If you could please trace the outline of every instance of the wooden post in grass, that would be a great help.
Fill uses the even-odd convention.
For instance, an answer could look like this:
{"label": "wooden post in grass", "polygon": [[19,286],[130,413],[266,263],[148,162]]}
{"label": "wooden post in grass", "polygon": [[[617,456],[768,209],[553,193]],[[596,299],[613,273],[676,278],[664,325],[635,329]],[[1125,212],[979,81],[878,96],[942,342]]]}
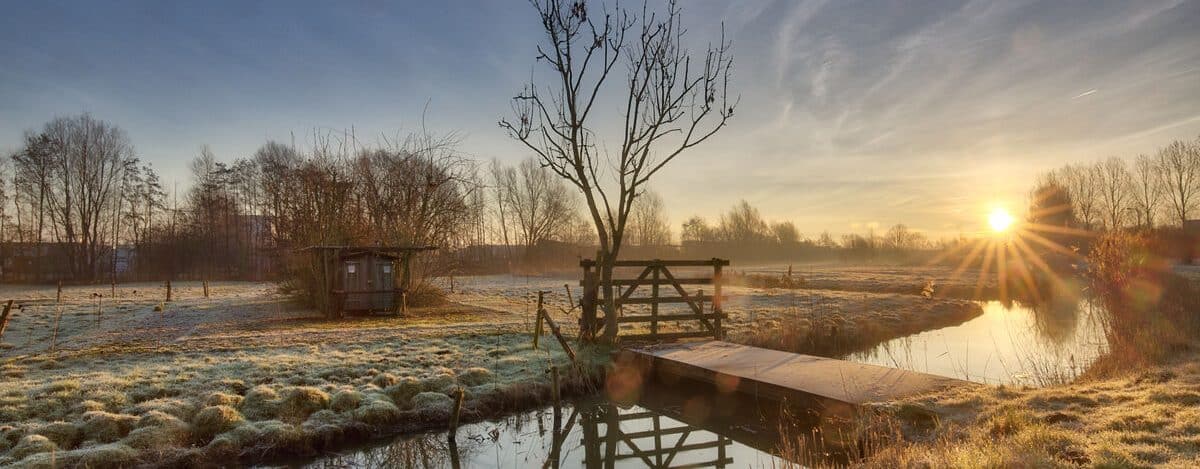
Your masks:
{"label": "wooden post in grass", "polygon": [[552,400],[554,405],[555,423],[555,428],[559,428],[559,422],[561,414],[561,401],[560,380],[559,369],[555,366],[551,366],[550,369],[552,380]]}
{"label": "wooden post in grass", "polygon": [[168,302],[172,301],[172,288],[171,281],[169,278],[166,282],[166,301]]}
{"label": "wooden post in grass", "polygon": [[450,420],[449,429],[451,435],[453,436],[456,432],[459,422],[460,415],[465,393],[461,385],[456,391],[454,408],[453,406]]}
{"label": "wooden post in grass", "polygon": [[57,304],[61,303],[62,291],[62,282],[60,279],[57,284],[56,303]]}
{"label": "wooden post in grass", "polygon": [[714,319],[715,339],[720,340],[724,339],[724,334],[722,326],[722,314],[723,310],[721,297],[722,293],[722,262],[715,258],[713,259],[714,271],[712,282],[714,286],[714,297],[712,301],[711,310],[715,315]]}
{"label": "wooden post in grass", "polygon": [[206,298],[206,299],[210,297],[209,292],[209,284],[207,279],[203,280],[202,281],[202,285],[204,298]]}
{"label": "wooden post in grass", "polygon": [[408,313],[407,291],[401,292],[401,311],[403,315],[407,315]]}
{"label": "wooden post in grass", "polygon": [[571,290],[569,284],[564,284],[564,286],[568,300],[568,305],[570,310],[573,310],[576,306],[573,299]]}
{"label": "wooden post in grass", "polygon": [[102,317],[102,307],[103,295],[101,294],[97,294],[97,321],[99,322]]}
{"label": "wooden post in grass", "polygon": [[576,356],[569,344],[561,332],[560,328],[553,321],[548,312],[543,309],[538,311],[540,311],[540,315],[544,320],[548,327],[572,362],[574,365],[576,362]]}
{"label": "wooden post in grass", "polygon": [[10,317],[11,312],[14,300],[11,299],[7,301],[2,313],[0,313],[0,339],[2,339],[5,330]]}
{"label": "wooden post in grass", "polygon": [[535,326],[533,334],[533,348],[538,350],[540,336],[543,334],[543,304],[544,292],[540,291],[538,293],[538,302],[535,314]]}
{"label": "wooden post in grass", "polygon": [[62,313],[62,307],[60,304],[56,304],[56,312],[52,337],[50,348],[51,353],[55,350],[56,346],[57,335],[59,330],[59,326]]}

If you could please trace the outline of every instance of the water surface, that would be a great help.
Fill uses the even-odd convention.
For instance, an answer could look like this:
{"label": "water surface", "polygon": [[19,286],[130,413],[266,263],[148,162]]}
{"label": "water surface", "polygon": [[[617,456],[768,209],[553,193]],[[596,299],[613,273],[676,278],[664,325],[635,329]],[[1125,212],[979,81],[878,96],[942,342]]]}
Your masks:
{"label": "water surface", "polygon": [[1034,305],[994,301],[981,302],[983,314],[962,324],[924,332],[888,341],[864,352],[849,354],[845,359],[991,384],[1044,385],[1071,381],[1108,348],[1100,323],[1099,305],[1088,299],[1073,299]]}

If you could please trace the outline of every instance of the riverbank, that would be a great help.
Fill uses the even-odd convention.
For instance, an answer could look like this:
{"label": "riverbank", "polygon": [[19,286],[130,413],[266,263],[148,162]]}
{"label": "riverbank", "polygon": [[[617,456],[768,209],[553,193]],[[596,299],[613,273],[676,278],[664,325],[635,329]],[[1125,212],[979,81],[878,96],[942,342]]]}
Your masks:
{"label": "riverbank", "polygon": [[[63,309],[54,338],[54,288],[19,290],[4,286],[3,294],[18,295],[23,306],[6,332],[0,359],[0,465],[22,467],[122,467],[135,464],[200,466],[222,464],[239,459],[250,462],[278,454],[314,454],[348,440],[446,427],[456,389],[464,389],[464,423],[538,405],[549,400],[548,366],[570,370],[569,360],[552,340],[544,340],[540,349],[532,349],[526,318],[506,312],[455,304],[412,310],[407,318],[371,317],[332,322],[311,318],[309,311],[293,308],[270,285],[247,283],[214,283],[211,298],[203,298],[196,284],[175,285],[175,299],[159,312],[156,284],[125,285],[96,315],[95,287],[70,287],[64,290]],[[579,349],[580,372],[564,374],[567,393],[593,390],[608,354],[602,349]]]}

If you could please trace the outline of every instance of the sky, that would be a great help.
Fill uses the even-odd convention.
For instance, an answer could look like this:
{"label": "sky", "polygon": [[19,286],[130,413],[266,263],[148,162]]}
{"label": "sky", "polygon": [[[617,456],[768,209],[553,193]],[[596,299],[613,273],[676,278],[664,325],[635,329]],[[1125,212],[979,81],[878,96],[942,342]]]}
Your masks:
{"label": "sky", "polygon": [[[936,237],[978,231],[995,205],[1019,212],[1036,173],[1065,164],[1151,152],[1173,140],[1200,137],[1200,1],[877,1],[691,0],[682,2],[689,43],[696,49],[718,38],[723,27],[735,57],[732,89],[742,100],[728,127],[666,169],[652,186],[663,198],[675,229],[692,214],[714,219],[740,199],[758,207],[769,220],[793,220],[804,234],[841,233],[902,223]],[[142,159],[153,164],[168,182],[187,188],[187,164],[205,143],[224,161],[249,156],[266,140],[302,141],[315,131],[351,129],[366,140],[422,129],[462,136],[461,151],[476,158],[516,162],[531,155],[496,126],[499,119],[511,115],[510,100],[540,67],[533,58],[543,33],[531,6],[524,1],[438,2],[348,1],[211,1],[201,2],[44,0],[7,5],[0,27],[0,153],[15,151],[25,130],[37,129],[53,117],[87,112],[125,128]],[[607,119],[620,118],[615,99],[606,107]]]}

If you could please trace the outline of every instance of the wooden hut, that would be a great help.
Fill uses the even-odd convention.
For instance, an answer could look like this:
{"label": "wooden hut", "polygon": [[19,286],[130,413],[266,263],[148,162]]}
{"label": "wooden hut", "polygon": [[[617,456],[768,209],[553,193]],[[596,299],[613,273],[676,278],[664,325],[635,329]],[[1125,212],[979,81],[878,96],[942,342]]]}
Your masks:
{"label": "wooden hut", "polygon": [[397,312],[403,307],[402,298],[411,286],[411,259],[419,252],[437,249],[433,246],[335,246],[322,245],[308,247],[301,250],[309,253],[315,281],[313,295],[316,305],[326,316],[340,316],[347,312]]}

